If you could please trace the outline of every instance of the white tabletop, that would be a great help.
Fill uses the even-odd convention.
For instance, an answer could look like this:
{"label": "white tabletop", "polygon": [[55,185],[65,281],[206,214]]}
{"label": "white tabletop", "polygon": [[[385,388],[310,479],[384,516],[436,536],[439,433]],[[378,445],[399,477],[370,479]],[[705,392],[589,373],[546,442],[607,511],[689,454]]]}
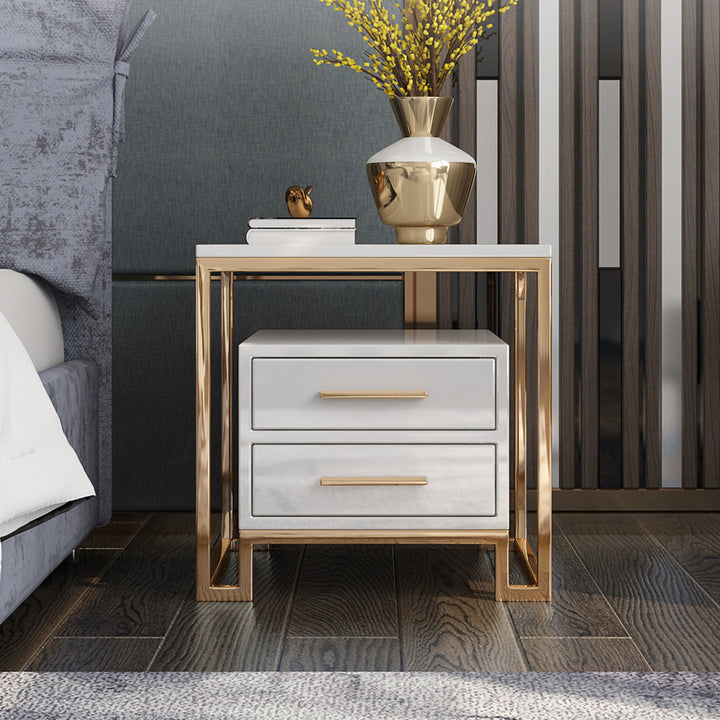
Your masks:
{"label": "white tabletop", "polygon": [[469,244],[421,245],[381,244],[325,245],[310,244],[290,246],[233,244],[196,244],[196,258],[278,258],[289,257],[389,258],[551,258],[552,250],[551,245],[520,244],[476,245]]}

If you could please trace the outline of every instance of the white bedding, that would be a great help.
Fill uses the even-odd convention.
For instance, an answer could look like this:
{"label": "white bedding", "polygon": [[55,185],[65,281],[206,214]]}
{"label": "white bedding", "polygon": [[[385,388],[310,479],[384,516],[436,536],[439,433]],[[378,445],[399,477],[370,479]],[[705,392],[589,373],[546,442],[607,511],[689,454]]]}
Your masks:
{"label": "white bedding", "polygon": [[0,312],[0,537],[6,536],[28,522],[67,502],[96,494],[77,456],[64,435],[59,418],[23,345],[3,314]]}

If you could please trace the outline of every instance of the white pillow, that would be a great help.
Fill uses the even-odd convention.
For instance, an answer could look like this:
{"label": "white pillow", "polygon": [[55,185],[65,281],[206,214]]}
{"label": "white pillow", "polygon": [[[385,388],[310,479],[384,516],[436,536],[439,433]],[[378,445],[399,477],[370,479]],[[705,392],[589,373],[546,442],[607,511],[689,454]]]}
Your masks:
{"label": "white pillow", "polygon": [[0,524],[3,528],[3,534],[8,534],[24,524],[31,513],[37,517],[64,503],[95,494],[94,489],[77,456],[65,437],[60,420],[23,345],[2,313],[0,313]]}
{"label": "white pillow", "polygon": [[22,342],[30,357],[37,372],[41,372],[64,362],[64,347],[60,317],[55,300],[48,285],[39,278],[28,276],[12,270],[0,269],[0,309]]}

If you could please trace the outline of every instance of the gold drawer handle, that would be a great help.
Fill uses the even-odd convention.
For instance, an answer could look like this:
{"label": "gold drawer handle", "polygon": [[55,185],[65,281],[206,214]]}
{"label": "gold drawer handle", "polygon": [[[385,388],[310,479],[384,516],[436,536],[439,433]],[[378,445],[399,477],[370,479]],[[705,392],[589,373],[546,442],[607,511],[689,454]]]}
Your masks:
{"label": "gold drawer handle", "polygon": [[320,398],[323,399],[426,399],[428,395],[427,391],[320,391]]}
{"label": "gold drawer handle", "polygon": [[428,480],[426,476],[388,476],[386,477],[320,477],[320,484],[323,486],[379,486],[383,485],[414,486],[424,486],[428,484]]}

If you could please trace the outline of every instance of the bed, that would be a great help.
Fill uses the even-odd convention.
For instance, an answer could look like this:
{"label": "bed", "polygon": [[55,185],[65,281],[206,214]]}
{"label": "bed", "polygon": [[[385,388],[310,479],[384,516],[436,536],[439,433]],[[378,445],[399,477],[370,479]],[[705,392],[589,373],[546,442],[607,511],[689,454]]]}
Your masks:
{"label": "bed", "polygon": [[[0,465],[2,469],[0,507],[0,621],[6,619],[83,539],[98,523],[98,505],[101,490],[98,481],[98,373],[96,364],[88,360],[65,361],[62,331],[59,313],[49,286],[40,279],[9,270],[0,270],[0,360],[2,364],[4,388],[0,392]],[[21,457],[12,463],[3,463],[11,447],[18,414],[17,405],[13,406],[12,391],[30,415],[38,450],[35,454],[42,458],[43,444],[62,441],[65,447],[48,446],[45,462],[34,460],[24,473],[12,475],[26,465]],[[36,410],[29,392],[23,383],[25,368],[16,369],[15,361],[27,362],[27,374],[36,373],[53,406],[41,411],[56,412],[62,430],[52,425],[57,420],[49,419],[50,430],[32,415]],[[9,502],[16,483],[28,489],[19,499]],[[26,352],[25,357],[15,358],[12,345],[17,339]],[[53,432],[65,435],[60,440],[51,436]]]}
{"label": "bed", "polygon": [[[0,230],[0,266],[5,286],[5,309],[12,319],[13,344],[19,338],[32,359],[31,374],[46,406],[49,397],[62,423],[60,434],[68,439],[94,496],[45,508],[39,517],[14,517],[0,525],[0,621],[4,620],[97,524],[107,524],[111,517],[112,323],[111,317],[112,212],[112,180],[117,174],[118,147],[124,136],[124,97],[130,58],[155,16],[149,10],[131,32],[126,31],[130,0],[58,0],[54,2],[20,2],[0,14],[0,35],[4,41],[0,58]],[[4,350],[0,337],[0,362]],[[5,383],[7,393],[15,386]]]}

